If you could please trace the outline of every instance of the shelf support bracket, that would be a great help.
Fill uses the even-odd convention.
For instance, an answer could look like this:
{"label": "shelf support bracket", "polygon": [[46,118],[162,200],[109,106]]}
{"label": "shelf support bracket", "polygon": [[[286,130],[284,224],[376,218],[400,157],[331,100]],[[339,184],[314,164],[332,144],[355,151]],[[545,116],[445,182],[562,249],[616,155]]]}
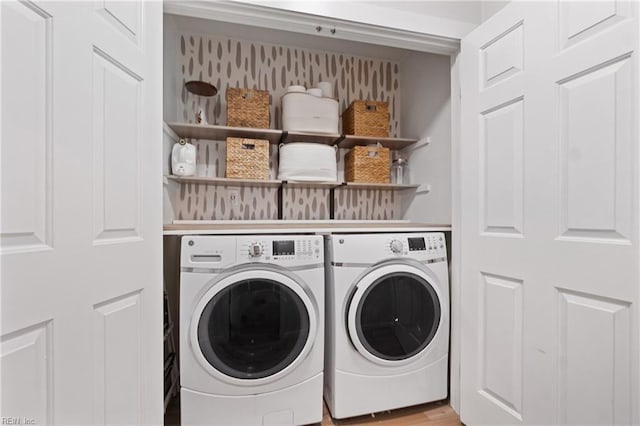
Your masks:
{"label": "shelf support bracket", "polygon": [[284,144],[288,136],[288,131],[282,131],[279,142],[279,144]]}
{"label": "shelf support bracket", "polygon": [[328,202],[329,208],[330,218],[331,220],[335,219],[335,188],[330,188],[329,193],[329,198]]}
{"label": "shelf support bracket", "polygon": [[286,183],[286,181],[284,181],[278,186],[277,195],[277,201],[278,219],[281,220],[283,219],[284,209],[284,204],[283,206],[284,201],[283,198],[284,186]]}

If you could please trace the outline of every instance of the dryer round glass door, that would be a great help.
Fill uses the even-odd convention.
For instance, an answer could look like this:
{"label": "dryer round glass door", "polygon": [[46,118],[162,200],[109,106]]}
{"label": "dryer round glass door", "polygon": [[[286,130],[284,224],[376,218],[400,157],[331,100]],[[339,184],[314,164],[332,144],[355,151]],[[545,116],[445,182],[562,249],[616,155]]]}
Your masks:
{"label": "dryer round glass door", "polygon": [[404,362],[409,362],[424,351],[435,337],[441,322],[442,309],[438,292],[431,282],[431,278],[417,268],[404,265],[389,265],[374,270],[362,278],[356,287],[349,305],[347,318],[350,336],[358,351],[366,357],[377,362],[398,364]]}
{"label": "dryer round glass door", "polygon": [[224,282],[216,283],[206,295],[195,312],[197,320],[193,328],[199,352],[207,366],[214,371],[232,379],[254,382],[274,377],[296,364],[308,349],[315,332],[315,319],[312,302],[300,287],[288,277],[271,272],[261,271],[244,277],[237,273]]}

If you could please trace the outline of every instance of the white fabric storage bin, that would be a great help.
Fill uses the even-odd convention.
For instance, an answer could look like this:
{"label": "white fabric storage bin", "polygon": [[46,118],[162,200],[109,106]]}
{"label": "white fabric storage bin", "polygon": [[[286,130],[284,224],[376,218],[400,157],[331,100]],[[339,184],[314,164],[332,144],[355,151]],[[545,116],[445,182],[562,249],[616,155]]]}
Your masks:
{"label": "white fabric storage bin", "polygon": [[289,92],[282,96],[282,130],[289,131],[319,133],[338,134],[339,112],[339,107],[337,99],[315,96],[309,93]]}
{"label": "white fabric storage bin", "polygon": [[279,150],[278,180],[299,181],[332,182],[337,181],[337,160],[336,156],[337,146],[331,146],[322,144],[301,142],[292,142],[294,143],[281,144]]}

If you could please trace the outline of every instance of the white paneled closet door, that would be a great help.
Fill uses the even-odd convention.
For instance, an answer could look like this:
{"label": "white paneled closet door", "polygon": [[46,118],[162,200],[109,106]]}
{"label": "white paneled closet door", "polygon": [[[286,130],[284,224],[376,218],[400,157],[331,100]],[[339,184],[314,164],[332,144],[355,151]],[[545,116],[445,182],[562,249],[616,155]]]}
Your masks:
{"label": "white paneled closet door", "polygon": [[29,424],[161,424],[163,408],[161,242],[161,135],[162,3],[137,1],[47,2],[0,2],[1,102],[1,217],[1,416]]}
{"label": "white paneled closet door", "polygon": [[585,2],[512,2],[463,40],[461,55],[462,117],[462,308],[461,419],[467,424],[639,424],[639,316],[640,266],[638,107],[638,3],[625,1]]}

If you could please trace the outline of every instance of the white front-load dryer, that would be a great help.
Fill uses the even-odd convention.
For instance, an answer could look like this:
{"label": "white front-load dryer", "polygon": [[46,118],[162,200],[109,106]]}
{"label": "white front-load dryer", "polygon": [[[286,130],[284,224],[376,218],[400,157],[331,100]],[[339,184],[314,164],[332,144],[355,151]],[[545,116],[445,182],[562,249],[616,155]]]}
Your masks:
{"label": "white front-load dryer", "polygon": [[333,417],[343,418],[399,408],[447,398],[447,382],[449,333],[449,286],[445,238],[443,233],[420,233],[382,234],[334,234],[325,238],[327,316],[325,342],[325,375],[324,398]]}
{"label": "white front-load dryer", "polygon": [[324,284],[323,241],[321,236],[186,236],[182,238],[180,297],[180,346],[181,425],[295,425],[320,422],[322,417],[323,350],[324,330]]}

